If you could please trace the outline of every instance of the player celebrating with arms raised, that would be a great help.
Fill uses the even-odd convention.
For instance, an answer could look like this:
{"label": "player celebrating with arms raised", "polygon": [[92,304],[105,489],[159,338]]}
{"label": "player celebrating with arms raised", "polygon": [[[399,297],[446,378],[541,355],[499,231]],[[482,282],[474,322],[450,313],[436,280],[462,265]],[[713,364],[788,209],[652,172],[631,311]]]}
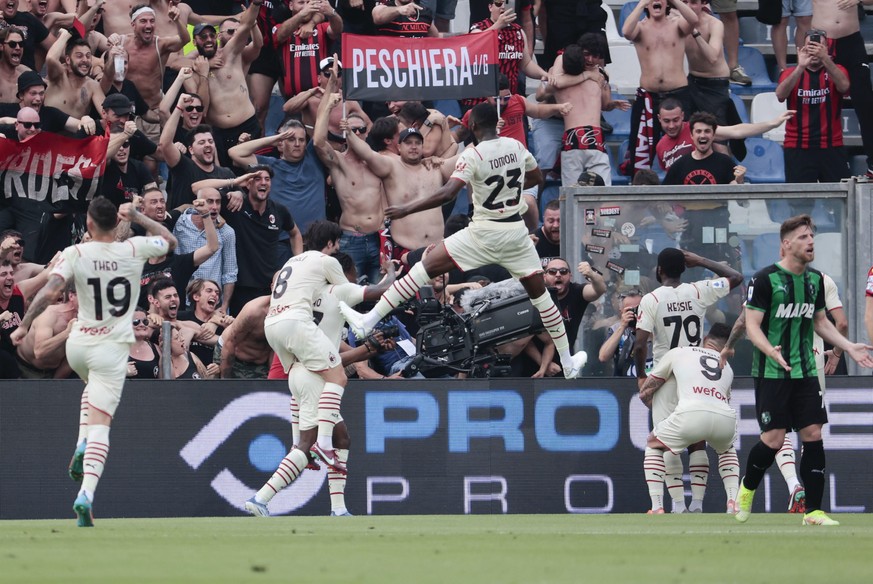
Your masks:
{"label": "player celebrating with arms raised", "polygon": [[[177,242],[167,228],[140,213],[128,202],[117,210],[114,204],[103,196],[90,201],[86,222],[91,241],[65,248],[47,283],[36,296],[18,329],[12,335],[13,343],[20,343],[33,322],[49,305],[53,304],[68,280],[74,279],[79,300],[77,322],[66,341],[66,353],[69,364],[86,384],[87,402],[87,428],[84,442],[77,449],[71,468],[71,477],[80,457],[83,471],[82,485],[73,507],[80,527],[93,527],[92,501],[108,455],[110,426],[120,399],[126,375],[130,348],[135,340],[132,322],[140,291],[139,283],[144,263],[150,258],[171,254]],[[114,229],[119,218],[142,226],[151,237],[134,237],[122,242],[115,241]]]}
{"label": "player celebrating with arms raised", "polygon": [[522,197],[522,190],[541,182],[542,176],[533,157],[518,140],[497,136],[498,115],[495,106],[484,102],[471,109],[470,126],[476,145],[461,153],[451,177],[434,195],[403,206],[386,208],[386,217],[393,219],[440,206],[452,200],[467,182],[472,183],[473,219],[470,225],[446,239],[428,252],[423,261],[415,265],[405,277],[393,284],[370,312],[363,316],[341,302],[340,308],[358,337],[363,339],[384,316],[411,297],[434,277],[449,271],[456,266],[466,271],[488,264],[499,264],[520,280],[538,311],[558,351],[566,378],[576,378],[587,360],[584,351],[572,356],[562,317],[545,287],[541,263],[522,219],[526,206]]}

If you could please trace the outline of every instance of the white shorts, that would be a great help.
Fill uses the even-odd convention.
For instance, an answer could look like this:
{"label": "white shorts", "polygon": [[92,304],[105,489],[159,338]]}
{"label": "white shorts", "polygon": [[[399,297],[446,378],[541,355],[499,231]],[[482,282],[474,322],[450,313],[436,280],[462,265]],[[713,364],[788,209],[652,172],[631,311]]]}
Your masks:
{"label": "white shorts", "polygon": [[678,404],[678,388],[675,376],[671,376],[653,395],[652,408],[652,415],[653,425],[657,426],[661,422],[670,416],[676,408]]}
{"label": "white shorts", "polygon": [[523,220],[504,223],[493,221],[475,221],[465,228],[444,240],[445,247],[451,258],[461,270],[466,271],[490,264],[497,264],[508,270],[513,277],[520,279],[542,271],[541,262]]}
{"label": "white shorts", "polygon": [[737,436],[737,423],[736,416],[732,411],[730,414],[704,410],[676,411],[666,419],[656,425],[653,431],[654,436],[672,452],[678,454],[690,445],[705,440],[719,455],[725,452],[735,443]]}
{"label": "white shorts", "polygon": [[341,364],[341,360],[335,347],[321,329],[312,321],[303,321],[286,318],[265,325],[265,335],[269,344],[281,361],[284,371],[288,372],[295,362],[299,362],[307,369],[316,373],[330,369]]}
{"label": "white shorts", "polygon": [[112,417],[115,413],[121,398],[124,383],[126,378],[130,349],[130,343],[106,342],[99,345],[84,345],[68,340],[66,344],[66,354],[69,365],[87,385],[89,405]]}
{"label": "white shorts", "polygon": [[[318,426],[318,405],[325,382],[321,376],[308,370],[300,363],[295,363],[290,370],[288,380],[289,388],[298,406],[298,414],[299,426],[301,430],[308,430]],[[343,421],[341,415],[336,423]]]}

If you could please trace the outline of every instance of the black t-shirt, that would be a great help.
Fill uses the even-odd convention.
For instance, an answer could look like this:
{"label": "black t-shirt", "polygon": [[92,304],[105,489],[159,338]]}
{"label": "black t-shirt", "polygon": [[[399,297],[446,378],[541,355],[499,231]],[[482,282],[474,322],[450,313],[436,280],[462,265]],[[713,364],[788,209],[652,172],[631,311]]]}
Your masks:
{"label": "black t-shirt", "polygon": [[239,13],[242,9],[241,0],[187,0],[187,3],[191,8],[194,13],[201,15],[210,15],[227,16]]}
{"label": "black t-shirt", "polygon": [[226,207],[227,198],[223,198],[221,215],[236,233],[236,257],[246,259],[239,262],[239,270],[236,285],[241,286],[259,288],[269,288],[270,282],[276,269],[277,246],[280,233],[292,231],[295,224],[289,212],[283,205],[278,205],[268,198],[263,215],[256,212],[246,196],[241,211],[229,212]]}
{"label": "black t-shirt", "polygon": [[539,239],[535,246],[538,256],[541,260],[543,268],[547,265],[549,261],[557,257],[561,257],[561,253],[560,244],[555,244],[548,240],[544,234],[541,226],[535,233],[535,236]]}
{"label": "black t-shirt", "polygon": [[151,282],[161,277],[170,277],[175,283],[180,299],[180,308],[185,306],[185,290],[190,279],[195,270],[193,257],[195,252],[184,254],[176,254],[170,253],[165,260],[155,264],[144,263],[140,284],[141,288],[139,304],[141,308],[148,309],[148,287]]}
{"label": "black t-shirt", "polygon": [[169,175],[168,208],[176,208],[181,205],[192,203],[194,198],[191,185],[198,181],[210,178],[234,178],[235,176],[230,169],[216,165],[211,173],[204,171],[190,158],[183,155],[176,166],[170,169]]}
{"label": "black t-shirt", "polygon": [[[190,345],[190,351],[198,357],[205,367],[214,362],[213,361],[214,346],[208,345],[201,342],[196,339],[192,339]],[[177,321],[189,321],[201,326],[205,322],[196,317],[193,310],[180,311],[177,316]],[[224,332],[224,327],[219,326],[216,330],[216,336],[220,336]]]}
{"label": "black t-shirt", "polygon": [[35,56],[36,46],[40,44],[49,36],[49,32],[45,25],[29,12],[22,12],[18,11],[11,19],[5,19],[8,24],[13,25],[23,30],[24,38],[24,48],[21,59],[21,63],[31,69],[35,69]]}
{"label": "black t-shirt", "polygon": [[558,299],[557,303],[563,317],[570,347],[574,345],[584,313],[589,304],[584,298],[583,293],[584,287],[588,285],[571,282],[569,288],[567,295],[562,299]]}
{"label": "black t-shirt", "polygon": [[[65,131],[66,124],[70,117],[69,115],[56,108],[48,106],[42,106],[39,111],[41,126],[42,131],[61,133]],[[0,117],[9,117],[16,118],[20,110],[20,103],[2,103],[0,106]],[[14,133],[14,126],[9,126]]]}
{"label": "black t-shirt", "polygon": [[683,155],[673,163],[668,171],[663,184],[668,185],[695,185],[728,184],[735,179],[733,171],[735,165],[734,161],[727,155],[714,151],[710,156],[700,160],[696,159],[692,154]]}
{"label": "black t-shirt", "polygon": [[144,186],[155,181],[142,162],[130,159],[128,163],[126,172],[122,172],[119,165],[114,161],[110,160],[103,175],[100,193],[114,203],[117,207],[126,202],[131,202],[134,195],[142,195]]}

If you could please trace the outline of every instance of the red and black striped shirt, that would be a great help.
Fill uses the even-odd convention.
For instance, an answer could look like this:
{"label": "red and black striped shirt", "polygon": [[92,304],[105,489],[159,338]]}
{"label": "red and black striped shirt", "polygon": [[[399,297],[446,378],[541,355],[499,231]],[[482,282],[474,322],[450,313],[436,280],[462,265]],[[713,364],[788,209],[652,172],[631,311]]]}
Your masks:
{"label": "red and black striped shirt", "polygon": [[[805,70],[787,98],[787,109],[797,110],[797,114],[787,121],[784,147],[802,149],[824,149],[842,146],[843,142],[841,110],[841,100],[843,96],[837,89],[826,69],[823,67],[817,71]],[[780,83],[792,73],[794,66],[784,71],[780,77]],[[846,75],[846,70],[840,65],[836,66]]]}
{"label": "red and black striped shirt", "polygon": [[283,95],[290,97],[314,87],[318,84],[317,76],[319,71],[318,65],[321,60],[329,56],[329,48],[330,40],[327,33],[329,22],[324,22],[317,25],[313,35],[308,38],[301,38],[295,34],[283,43],[278,43],[277,50],[279,51],[283,70],[282,87]]}

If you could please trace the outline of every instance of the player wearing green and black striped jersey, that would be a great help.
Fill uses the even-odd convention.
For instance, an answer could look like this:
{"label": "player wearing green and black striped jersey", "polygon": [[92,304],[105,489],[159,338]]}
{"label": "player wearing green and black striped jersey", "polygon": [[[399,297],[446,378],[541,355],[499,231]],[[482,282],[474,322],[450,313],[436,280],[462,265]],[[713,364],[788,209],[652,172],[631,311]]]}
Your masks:
{"label": "player wearing green and black striped jersey", "polygon": [[744,523],[750,515],[755,490],[781,447],[787,430],[796,428],[803,443],[800,473],[806,492],[806,510],[803,525],[839,525],[821,510],[824,485],[825,454],[821,435],[822,425],[828,421],[816,368],[813,347],[815,332],[834,346],[843,350],[864,367],[873,367],[873,359],[868,352],[873,347],[851,342],[842,336],[826,316],[822,273],[808,267],[814,259],[814,223],[808,215],[799,215],[783,222],[780,229],[781,258],[779,262],[755,274],[750,284],[745,312],[747,335],[755,347],[753,367],[757,416],[762,438],[750,451],[738,499],[737,519]]}

